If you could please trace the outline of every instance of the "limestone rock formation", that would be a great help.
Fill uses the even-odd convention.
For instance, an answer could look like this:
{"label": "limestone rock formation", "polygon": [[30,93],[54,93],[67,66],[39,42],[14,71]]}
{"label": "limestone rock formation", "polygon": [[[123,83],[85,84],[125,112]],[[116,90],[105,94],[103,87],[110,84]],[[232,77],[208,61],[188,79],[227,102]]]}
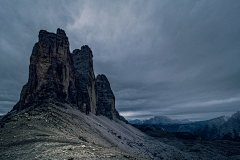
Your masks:
{"label": "limestone rock formation", "polygon": [[84,111],[88,110],[95,114],[96,114],[96,100],[95,81],[95,76],[93,68],[93,57],[91,49],[86,45],[81,47],[81,50],[77,49],[74,50],[72,56],[72,57],[74,64],[75,75],[77,80],[76,79],[76,84],[77,90],[81,90],[82,92],[82,106],[81,110]]}
{"label": "limestone rock formation", "polygon": [[68,38],[63,30],[58,29],[56,34],[52,33],[42,30],[39,33],[39,40],[33,48],[31,58],[30,57],[29,76],[28,83],[24,86],[21,93],[20,100],[17,105],[15,105],[14,109],[19,110],[26,108],[32,104],[36,102],[40,102],[47,99],[56,99],[64,101],[68,101],[70,97],[75,97],[70,95],[71,93],[68,92],[70,87],[74,88],[75,82],[74,73],[71,66],[72,62],[70,55]]}
{"label": "limestone rock formation", "polygon": [[[24,85],[21,93],[20,100],[13,108],[14,111],[20,111],[32,106],[35,104],[39,104],[45,101],[58,101],[70,104],[74,107],[86,113],[91,112],[94,114],[101,114],[106,116],[111,119],[115,120],[117,118],[127,122],[124,118],[119,115],[115,108],[115,98],[110,86],[110,84],[105,75],[99,75],[96,81],[93,66],[93,55],[91,49],[86,45],[82,46],[81,49],[75,49],[71,54],[69,48],[69,42],[64,30],[60,29],[57,29],[57,33],[52,33],[42,30],[39,33],[39,40],[33,48],[30,60],[28,84]],[[97,91],[95,90],[97,85]]]}
{"label": "limestone rock formation", "polygon": [[115,100],[115,97],[111,89],[110,84],[106,76],[102,74],[103,75],[98,75],[96,79],[96,83],[97,97],[97,115],[104,115],[109,118],[115,120],[116,118]]}
{"label": "limestone rock formation", "polygon": [[105,75],[101,74],[102,75],[98,75],[96,79],[96,84],[97,102],[97,115],[103,115],[109,118],[109,119],[116,120],[116,118],[126,123],[128,123],[128,121],[122,116],[119,113],[115,108],[115,97],[111,89],[110,83]]}

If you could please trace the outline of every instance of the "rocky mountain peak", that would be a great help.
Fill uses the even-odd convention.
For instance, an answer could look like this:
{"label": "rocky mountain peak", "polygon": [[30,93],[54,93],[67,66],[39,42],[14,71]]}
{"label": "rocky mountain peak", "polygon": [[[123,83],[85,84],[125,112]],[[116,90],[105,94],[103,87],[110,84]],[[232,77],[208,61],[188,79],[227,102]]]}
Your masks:
{"label": "rocky mountain peak", "polygon": [[68,38],[66,35],[65,31],[61,29],[57,29],[57,33],[56,34],[54,33],[49,32],[45,30],[40,30],[39,34],[38,38],[39,36],[39,42],[42,43],[42,44],[47,46],[56,44],[59,45],[63,45],[64,43],[68,45],[69,45]]}
{"label": "rocky mountain peak", "polygon": [[29,77],[28,82],[23,88],[21,94],[19,103],[13,108],[17,110],[21,110],[30,106],[34,103],[39,103],[43,101],[43,100],[56,99],[67,101],[69,96],[68,89],[70,85],[75,83],[74,73],[71,64],[72,62],[70,56],[69,45],[68,38],[62,33],[66,32],[59,30],[57,31],[59,34],[52,33],[42,30],[39,33],[39,40],[33,48],[32,53],[30,60],[29,71]]}
{"label": "rocky mountain peak", "polygon": [[104,87],[106,88],[104,89],[111,90],[110,84],[107,78],[104,74],[101,74],[97,75],[97,79],[96,77],[97,81],[95,82],[99,82],[99,85],[101,83],[105,85]]}
{"label": "rocky mountain peak", "polygon": [[89,46],[88,45],[84,45],[81,47],[81,51],[82,50],[88,51],[92,53],[92,52]]}
{"label": "rocky mountain peak", "polygon": [[100,75],[98,75],[96,79],[96,84],[97,98],[97,114],[100,115],[104,115],[109,118],[115,120],[116,118],[115,100],[115,97],[111,89],[110,84],[106,76],[102,74]]}
{"label": "rocky mountain peak", "polygon": [[65,36],[66,38],[66,34],[65,31],[59,28],[57,30],[57,35],[61,36]]}
{"label": "rocky mountain peak", "polygon": [[[110,86],[110,84],[105,75],[99,75],[96,80],[93,67],[93,56],[92,51],[88,45],[84,45],[79,49],[75,49],[71,54],[69,48],[69,41],[64,30],[58,28],[56,33],[52,33],[44,30],[40,30],[39,35],[39,41],[34,45],[30,59],[29,72],[29,78],[27,84],[23,86],[19,102],[14,106],[13,110],[19,111],[30,107],[36,104],[43,103],[41,102],[59,101],[70,104],[73,106],[86,113],[91,112],[94,114],[98,113],[106,116],[111,119],[116,119],[115,98]],[[118,118],[122,119],[117,112]],[[101,111],[104,107],[104,112]]]}
{"label": "rocky mountain peak", "polygon": [[85,45],[81,47],[81,51],[80,49],[75,49],[73,52],[72,57],[74,64],[73,66],[74,68],[76,80],[76,86],[77,90],[81,90],[82,94],[82,107],[80,107],[81,110],[85,112],[87,111],[91,111],[92,113],[96,114],[96,107],[97,100],[95,88],[95,76],[93,66],[93,57],[91,49],[86,45]]}
{"label": "rocky mountain peak", "polygon": [[238,111],[232,115],[232,118],[239,118],[240,120],[240,111]]}

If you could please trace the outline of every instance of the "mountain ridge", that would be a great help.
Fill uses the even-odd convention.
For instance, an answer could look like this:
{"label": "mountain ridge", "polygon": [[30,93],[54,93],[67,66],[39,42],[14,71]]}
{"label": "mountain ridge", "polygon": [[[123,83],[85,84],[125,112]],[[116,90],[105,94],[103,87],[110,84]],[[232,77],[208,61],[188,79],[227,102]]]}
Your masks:
{"label": "mountain ridge", "polygon": [[141,120],[143,121],[137,120],[129,121],[131,125],[132,124],[138,128],[144,131],[147,130],[164,130],[170,132],[187,132],[197,136],[201,137],[202,140],[227,140],[240,141],[240,111],[238,111],[229,117],[227,116],[222,116],[207,120],[201,121],[189,122],[183,123],[180,121],[176,120],[172,120],[169,118],[165,116],[157,116],[153,118],[146,120]]}
{"label": "mountain ridge", "polygon": [[179,124],[178,123],[182,124],[184,123],[188,123],[193,122],[187,119],[181,120],[173,120],[166,116],[156,116],[154,117],[149,119],[141,120],[137,119],[128,121],[132,124],[177,124],[175,123]]}

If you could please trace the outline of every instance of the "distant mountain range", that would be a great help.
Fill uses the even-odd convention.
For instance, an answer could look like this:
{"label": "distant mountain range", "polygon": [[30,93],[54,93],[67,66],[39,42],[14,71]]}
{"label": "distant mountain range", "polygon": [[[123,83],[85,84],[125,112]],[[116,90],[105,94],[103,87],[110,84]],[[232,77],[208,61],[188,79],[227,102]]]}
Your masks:
{"label": "distant mountain range", "polygon": [[231,140],[240,141],[240,111],[238,111],[230,117],[221,117],[223,118],[213,120],[208,123],[202,128],[198,130],[199,136],[204,140],[214,140],[218,139],[227,140]]}
{"label": "distant mountain range", "polygon": [[157,125],[160,124],[164,125],[173,124],[178,124],[191,123],[191,121],[187,119],[181,120],[173,120],[165,116],[155,116],[155,117],[145,120],[140,120],[136,119],[131,121],[129,121],[129,123],[134,124],[140,125],[147,124],[153,124]]}
{"label": "distant mountain range", "polygon": [[229,140],[240,141],[240,111],[238,111],[230,117],[224,116],[218,117],[213,119],[202,121],[193,122],[188,120],[173,120],[165,116],[157,116],[153,118],[146,120],[137,120],[128,121],[132,124],[138,128],[142,130],[163,130],[171,132],[187,132],[198,136],[203,140]]}

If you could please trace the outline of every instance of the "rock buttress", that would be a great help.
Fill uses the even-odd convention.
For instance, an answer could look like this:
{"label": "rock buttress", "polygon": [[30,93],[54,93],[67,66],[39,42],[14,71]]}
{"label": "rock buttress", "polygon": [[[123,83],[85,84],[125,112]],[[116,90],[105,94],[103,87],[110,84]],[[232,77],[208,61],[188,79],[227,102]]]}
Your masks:
{"label": "rock buttress", "polygon": [[115,97],[111,89],[110,84],[106,76],[104,75],[98,75],[96,79],[96,83],[97,99],[97,115],[103,115],[109,118],[110,119],[116,120],[116,116],[115,101]]}
{"label": "rock buttress", "polygon": [[76,81],[76,86],[77,90],[81,90],[82,94],[82,104],[80,105],[78,105],[82,111],[90,111],[94,114],[96,114],[97,107],[96,104],[96,97],[95,80],[95,76],[93,68],[93,57],[91,49],[86,45],[81,47],[81,50],[77,49],[74,50],[72,55],[73,63],[74,61],[74,66]]}
{"label": "rock buttress", "polygon": [[28,82],[23,88],[21,93],[20,100],[14,108],[17,110],[21,110],[25,108],[35,102],[40,102],[47,99],[56,99],[64,101],[74,101],[75,95],[71,95],[76,93],[75,84],[75,80],[74,73],[71,66],[72,62],[70,55],[68,38],[63,30],[57,28],[57,33],[50,33],[42,29],[39,33],[39,40],[33,48],[31,58],[30,56],[29,77]]}

